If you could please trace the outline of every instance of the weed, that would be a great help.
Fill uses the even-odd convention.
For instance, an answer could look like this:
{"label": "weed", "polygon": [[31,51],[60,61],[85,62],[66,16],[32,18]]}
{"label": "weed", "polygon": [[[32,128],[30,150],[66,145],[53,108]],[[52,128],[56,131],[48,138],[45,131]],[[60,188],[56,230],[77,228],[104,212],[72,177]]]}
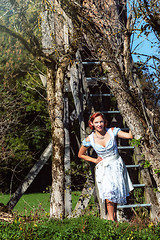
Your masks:
{"label": "weed", "polygon": [[133,139],[129,140],[130,145],[133,146],[137,146],[137,147],[141,145],[141,142],[142,138],[138,138],[140,139]]}
{"label": "weed", "polygon": [[150,163],[148,160],[146,160],[141,164],[143,167],[144,168],[149,168],[151,164]]}
{"label": "weed", "polygon": [[23,240],[34,239],[39,240],[46,239],[63,240],[109,240],[115,239],[132,240],[130,239],[137,240],[150,240],[158,240],[160,232],[160,224],[156,225],[152,222],[148,223],[145,223],[137,218],[132,219],[131,223],[115,223],[111,221],[107,221],[96,217],[91,215],[89,216],[84,215],[84,216],[78,218],[59,220],[51,220],[43,218],[39,221],[27,222],[22,218],[18,220],[11,224],[4,222],[0,223],[1,232],[0,233],[0,239],[4,240],[15,239],[19,239]]}

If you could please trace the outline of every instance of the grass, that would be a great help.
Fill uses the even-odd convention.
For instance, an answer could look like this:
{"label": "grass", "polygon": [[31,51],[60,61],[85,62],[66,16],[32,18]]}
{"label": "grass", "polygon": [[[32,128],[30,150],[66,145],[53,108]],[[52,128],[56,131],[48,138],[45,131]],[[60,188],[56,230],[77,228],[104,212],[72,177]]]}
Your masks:
{"label": "grass", "polygon": [[[116,239],[131,240],[160,240],[160,224],[157,225],[150,221],[143,221],[145,220],[138,217],[134,218],[130,223],[115,223],[101,219],[96,214],[95,216],[94,201],[92,198],[87,209],[84,211],[84,215],[78,218],[75,218],[60,220],[49,219],[50,193],[35,193],[33,194],[24,194],[19,201],[15,207],[14,210],[15,213],[14,220],[11,224],[7,222],[0,222],[0,239],[5,240],[13,239],[20,240],[28,240],[32,239],[39,240],[45,239],[54,240],[99,240],[112,240]],[[72,208],[74,209],[79,197],[80,192],[72,192]],[[6,205],[9,200],[10,196],[5,194],[0,194],[0,202]]]}
{"label": "grass", "polygon": [[[50,205],[50,194],[48,193],[34,193],[32,194],[24,194],[20,199],[14,209],[14,212],[19,212],[17,213],[23,215],[27,215],[31,212],[37,211],[37,209],[41,209],[43,211],[40,211],[46,214],[49,213]],[[72,208],[73,210],[79,198],[80,192],[73,192],[72,195]],[[6,205],[10,198],[9,194],[0,194],[0,203],[2,203]]]}

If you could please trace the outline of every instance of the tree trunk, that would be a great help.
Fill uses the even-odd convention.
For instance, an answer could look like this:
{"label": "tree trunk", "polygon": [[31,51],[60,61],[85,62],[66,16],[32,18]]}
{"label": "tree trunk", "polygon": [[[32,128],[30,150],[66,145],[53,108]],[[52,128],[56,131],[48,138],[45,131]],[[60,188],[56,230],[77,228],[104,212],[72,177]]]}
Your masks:
{"label": "tree trunk", "polygon": [[52,173],[52,188],[51,192],[50,211],[50,217],[59,218],[59,219],[64,217],[64,140],[63,117],[63,92],[64,78],[64,74],[63,69],[59,67],[57,71],[55,76],[54,72],[55,70],[53,66],[49,66],[47,72],[47,89],[49,112],[51,122],[51,126],[53,147]]}
{"label": "tree trunk", "polygon": [[[146,184],[145,185],[145,189],[144,187],[145,193],[145,197],[146,201],[152,205],[150,213],[151,219],[158,223],[160,220],[160,211],[157,195],[155,191],[154,190],[154,183],[152,180],[150,173],[150,167],[148,168],[144,168],[143,165],[140,169],[140,183]],[[142,154],[141,150],[139,147],[135,147],[134,152],[134,160],[136,164],[140,164],[144,162],[145,162],[144,157]]]}
{"label": "tree trunk", "polygon": [[46,63],[47,67],[47,92],[49,113],[51,122],[52,134],[53,150],[52,173],[52,187],[51,191],[50,212],[50,217],[62,219],[65,215],[64,187],[64,128],[63,124],[64,104],[63,94],[64,82],[64,77],[67,65],[69,64],[69,53],[67,56],[67,51],[69,51],[70,36],[69,33],[72,35],[72,24],[71,20],[67,17],[61,8],[60,1],[54,0],[50,0],[46,1],[43,1],[41,18],[42,18],[41,24],[42,30],[42,40],[43,50],[46,55],[51,56],[56,62]]}

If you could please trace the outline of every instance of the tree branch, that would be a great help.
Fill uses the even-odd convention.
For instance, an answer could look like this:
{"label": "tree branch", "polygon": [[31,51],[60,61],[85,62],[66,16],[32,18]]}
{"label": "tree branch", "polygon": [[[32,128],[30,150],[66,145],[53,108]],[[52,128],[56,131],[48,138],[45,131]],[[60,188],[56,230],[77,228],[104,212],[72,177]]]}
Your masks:
{"label": "tree branch", "polygon": [[30,43],[27,43],[29,42],[22,37],[24,36],[22,36],[18,33],[8,28],[1,24],[0,25],[0,29],[1,31],[6,33],[18,39],[25,47],[28,51],[32,53],[32,48],[30,47]]}

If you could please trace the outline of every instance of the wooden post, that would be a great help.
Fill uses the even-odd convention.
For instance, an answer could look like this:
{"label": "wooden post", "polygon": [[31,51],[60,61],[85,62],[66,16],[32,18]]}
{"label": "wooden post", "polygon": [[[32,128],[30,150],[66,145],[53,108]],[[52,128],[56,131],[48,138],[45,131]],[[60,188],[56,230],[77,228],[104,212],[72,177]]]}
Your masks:
{"label": "wooden post", "polygon": [[[83,114],[86,107],[86,106],[90,106],[89,102],[88,101],[89,92],[85,75],[83,67],[80,53],[77,51],[76,55],[77,65],[75,62],[72,66],[70,72],[70,85],[75,105],[76,110],[78,117],[80,128],[80,135],[81,141],[86,137],[85,124]],[[81,194],[81,195],[73,213],[72,216],[79,216],[84,208],[86,207],[90,199],[90,198],[94,191],[95,187],[94,188],[94,183],[88,179],[87,180]],[[98,195],[98,191],[96,191],[100,207],[100,212],[101,218],[106,218],[105,204],[102,204],[102,203]]]}
{"label": "wooden post", "polygon": [[105,200],[103,203],[99,196],[99,193],[96,182],[95,184],[95,189],[98,201],[100,213],[100,218],[103,219],[107,219],[106,206]]}
{"label": "wooden post", "polygon": [[86,81],[84,72],[82,62],[80,55],[81,54],[77,51],[76,55],[77,63],[75,63],[71,66],[70,73],[70,85],[74,101],[77,114],[80,126],[80,132],[81,142],[85,137],[85,124],[83,115],[85,108],[87,104],[88,95],[88,91]]}
{"label": "wooden post", "polygon": [[84,70],[81,57],[79,50],[78,52],[77,50],[76,55],[76,59],[78,63],[78,76],[81,83],[81,85],[83,92],[83,105],[85,108],[88,104],[89,106],[89,91],[86,79]]}
{"label": "wooden post", "polygon": [[72,205],[71,188],[71,180],[70,169],[71,171],[70,164],[70,147],[69,130],[69,113],[68,98],[67,94],[65,94],[64,99],[64,123],[65,141],[65,148],[64,161],[65,179],[65,190],[64,194],[65,198],[65,216],[70,216],[72,211]]}
{"label": "wooden post", "polygon": [[86,182],[83,188],[82,192],[78,201],[74,210],[72,214],[72,217],[77,217],[81,215],[83,210],[86,208],[92,195],[94,191],[94,184],[92,178],[89,177]]}
{"label": "wooden post", "polygon": [[85,135],[85,126],[83,116],[83,110],[84,112],[83,106],[83,102],[82,89],[79,82],[77,68],[76,69],[76,64],[74,63],[71,68],[70,73],[71,74],[70,79],[70,85],[72,93],[74,100],[76,110],[78,117],[80,128],[80,136],[81,140],[84,139]]}

